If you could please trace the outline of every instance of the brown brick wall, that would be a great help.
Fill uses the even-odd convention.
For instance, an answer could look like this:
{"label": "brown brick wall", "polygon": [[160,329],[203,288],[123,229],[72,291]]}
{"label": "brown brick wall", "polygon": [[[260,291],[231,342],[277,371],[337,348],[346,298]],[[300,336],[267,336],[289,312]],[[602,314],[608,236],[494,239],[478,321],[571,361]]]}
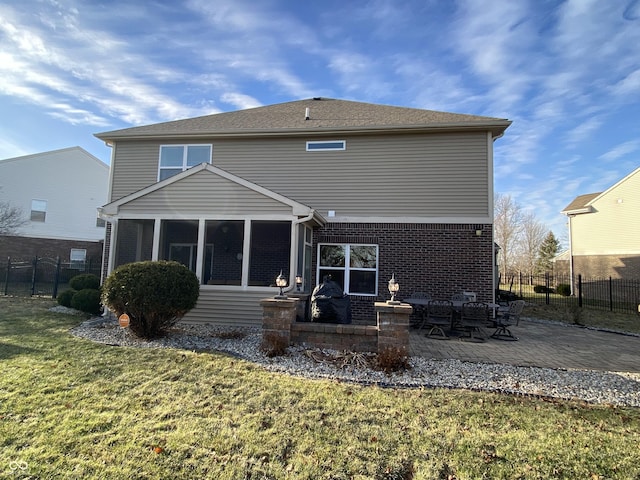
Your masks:
{"label": "brown brick wall", "polygon": [[31,260],[34,256],[49,258],[55,258],[60,257],[61,262],[69,262],[71,249],[87,249],[87,261],[94,263],[100,263],[102,259],[103,242],[98,242],[67,240],[37,238],[14,236],[0,236],[0,259],[4,260],[8,257],[15,261],[22,260]]}
{"label": "brown brick wall", "polygon": [[636,255],[593,255],[589,256],[574,256],[574,275],[580,274],[584,277],[598,277],[605,278],[635,280],[640,279],[640,256]]}
{"label": "brown brick wall", "polygon": [[[491,225],[439,224],[424,224],[332,223],[314,232],[314,244],[323,243],[356,243],[377,244],[379,248],[379,264],[378,297],[360,296],[351,296],[353,324],[371,324],[375,321],[374,302],[387,300],[391,297],[386,286],[393,273],[400,286],[399,299],[406,298],[415,292],[423,291],[435,298],[449,299],[452,294],[464,291],[472,291],[478,293],[478,300],[488,302],[493,300],[493,242]],[[314,249],[313,269],[315,273],[317,262],[317,249]],[[476,236],[476,229],[482,229],[482,236]]]}

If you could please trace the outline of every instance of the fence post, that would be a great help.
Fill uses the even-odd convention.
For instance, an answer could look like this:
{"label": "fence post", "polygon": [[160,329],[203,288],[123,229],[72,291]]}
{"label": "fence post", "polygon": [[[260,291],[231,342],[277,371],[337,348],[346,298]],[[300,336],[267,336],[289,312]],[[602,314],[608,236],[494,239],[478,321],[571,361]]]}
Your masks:
{"label": "fence post", "polygon": [[583,305],[583,301],[582,303],[583,298],[582,293],[582,278],[581,274],[578,274],[578,306],[581,308]]}
{"label": "fence post", "polygon": [[56,267],[54,279],[54,284],[53,288],[52,297],[53,299],[57,298],[58,287],[59,285],[60,269],[61,265],[60,256],[58,256],[56,262]]}
{"label": "fence post", "polygon": [[550,304],[550,281],[548,272],[545,272],[545,304],[548,305]]}
{"label": "fence post", "polygon": [[519,297],[521,298],[523,297],[522,292],[522,272],[520,271],[518,272],[519,282]]}
{"label": "fence post", "polygon": [[7,268],[6,272],[5,279],[4,296],[8,295],[8,290],[10,274],[11,266],[11,257],[7,257]]}
{"label": "fence post", "polygon": [[612,278],[613,277],[609,276],[609,303],[610,311],[613,311],[613,299],[612,282]]}
{"label": "fence post", "polygon": [[36,280],[37,268],[38,258],[39,257],[35,256],[32,263],[33,267],[32,271],[31,292],[31,296],[35,295],[36,287]]}

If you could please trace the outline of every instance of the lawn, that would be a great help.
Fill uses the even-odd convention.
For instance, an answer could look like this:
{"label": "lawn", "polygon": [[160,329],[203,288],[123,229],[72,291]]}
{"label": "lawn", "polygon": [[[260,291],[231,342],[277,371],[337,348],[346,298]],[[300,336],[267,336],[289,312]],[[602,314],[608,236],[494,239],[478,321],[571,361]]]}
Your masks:
{"label": "lawn", "polygon": [[269,372],[254,364],[214,352],[113,347],[73,337],[68,331],[83,318],[50,312],[51,300],[0,298],[0,478],[111,479],[392,479],[565,478],[570,479],[639,478],[640,410],[476,392],[440,389],[388,389],[297,378]]}

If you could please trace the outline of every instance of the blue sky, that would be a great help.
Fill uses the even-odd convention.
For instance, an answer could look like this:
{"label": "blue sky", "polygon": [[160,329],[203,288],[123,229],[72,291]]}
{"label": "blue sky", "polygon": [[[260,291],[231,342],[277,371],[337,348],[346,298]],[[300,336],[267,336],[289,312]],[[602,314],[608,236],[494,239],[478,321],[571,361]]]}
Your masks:
{"label": "blue sky", "polygon": [[92,134],[119,128],[259,106],[317,96],[507,118],[514,122],[495,146],[495,192],[512,196],[523,208],[530,209],[561,239],[566,238],[565,218],[558,212],[577,195],[605,190],[640,165],[640,0],[414,0],[333,1],[241,0],[140,1],[18,0],[0,2],[0,159],[79,145],[108,164],[111,151]]}

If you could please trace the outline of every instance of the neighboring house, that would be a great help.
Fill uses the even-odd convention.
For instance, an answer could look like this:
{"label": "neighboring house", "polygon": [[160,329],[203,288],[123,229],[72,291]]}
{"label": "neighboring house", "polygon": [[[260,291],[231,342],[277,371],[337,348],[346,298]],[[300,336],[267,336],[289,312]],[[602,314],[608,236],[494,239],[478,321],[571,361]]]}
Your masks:
{"label": "neighboring house", "polygon": [[570,274],[569,263],[570,257],[569,250],[565,250],[559,253],[551,259],[552,265],[552,271],[554,275],[563,276],[569,276]]}
{"label": "neighboring house", "polygon": [[105,222],[97,217],[97,209],[107,201],[109,166],[80,147],[73,147],[64,149],[0,160],[0,200],[22,209],[25,222],[14,234],[0,236],[0,259],[27,260],[35,256],[50,258],[60,257],[61,262],[74,262],[81,266],[88,261],[101,263],[105,232]]}
{"label": "neighboring house", "polygon": [[580,274],[586,277],[598,277],[620,279],[640,279],[640,167],[603,192],[593,193],[578,196],[561,212],[568,217],[569,231],[569,267],[572,275]]}
{"label": "neighboring house", "polygon": [[189,266],[202,281],[199,303],[184,320],[256,326],[261,321],[260,299],[276,294],[275,279],[281,270],[289,281],[288,294],[296,294],[295,275],[302,276],[301,291],[309,294],[329,273],[350,296],[354,324],[375,324],[374,302],[389,300],[387,285],[393,274],[400,285],[400,298],[422,290],[443,299],[462,291],[476,291],[480,300],[490,301],[494,298],[493,189],[493,143],[511,123],[502,119],[321,98],[317,98],[96,134],[113,148],[109,201],[100,211],[107,223],[108,272],[129,261],[175,259]]}

